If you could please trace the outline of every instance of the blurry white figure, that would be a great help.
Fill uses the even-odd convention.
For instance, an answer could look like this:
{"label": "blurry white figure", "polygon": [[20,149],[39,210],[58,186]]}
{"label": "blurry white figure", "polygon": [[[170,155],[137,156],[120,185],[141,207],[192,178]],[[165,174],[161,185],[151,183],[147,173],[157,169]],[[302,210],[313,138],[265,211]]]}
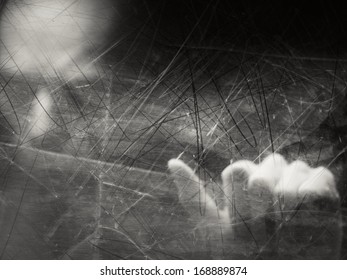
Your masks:
{"label": "blurry white figure", "polygon": [[[224,194],[224,208],[217,205],[215,197],[211,197],[207,192],[206,183],[201,181],[190,167],[180,160],[176,159],[170,160],[168,166],[178,189],[180,202],[190,215],[201,220],[199,224],[209,225],[218,223],[223,224],[222,228],[215,227],[215,231],[205,232],[205,238],[217,240],[220,235],[224,236],[221,246],[227,247],[236,242],[240,244],[245,243],[244,248],[256,257],[275,258],[319,258],[326,259],[339,257],[339,251],[341,244],[341,218],[339,210],[340,199],[336,188],[333,174],[327,169],[322,167],[314,168],[309,167],[305,162],[297,160],[289,164],[280,154],[270,154],[259,165],[247,160],[236,161],[225,168],[221,175],[222,179],[222,190]],[[201,204],[206,209],[203,213]]]}

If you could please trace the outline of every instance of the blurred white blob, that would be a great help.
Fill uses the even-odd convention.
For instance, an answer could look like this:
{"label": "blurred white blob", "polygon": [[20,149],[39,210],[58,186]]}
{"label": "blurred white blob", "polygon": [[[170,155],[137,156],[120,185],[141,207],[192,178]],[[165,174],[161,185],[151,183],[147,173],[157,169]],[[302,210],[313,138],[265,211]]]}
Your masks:
{"label": "blurred white blob", "polygon": [[205,182],[198,177],[193,170],[180,159],[171,159],[168,163],[168,167],[175,181],[175,183],[178,188],[178,196],[180,200],[185,206],[188,210],[191,215],[191,218],[195,219],[200,218],[201,206],[204,210],[203,216],[207,219],[210,219],[208,223],[212,223],[218,221],[225,225],[229,225],[229,214],[228,209],[218,209],[213,198],[206,192],[205,186]]}
{"label": "blurred white blob", "polygon": [[[312,168],[303,161],[298,160],[288,164],[286,160],[279,154],[274,153],[265,158],[259,165],[247,160],[243,160],[237,161],[225,168],[221,175],[224,190],[232,201],[236,204],[238,199],[246,200],[250,200],[251,204],[249,208],[257,209],[258,214],[267,212],[271,203],[281,197],[283,202],[288,206],[294,208],[296,204],[301,203],[305,197],[308,200],[319,198],[324,198],[331,199],[335,201],[339,201],[339,195],[336,188],[333,174],[327,169],[323,167]],[[174,174],[176,185],[179,186],[179,196],[185,196],[191,199],[197,193],[202,189],[204,184],[184,162],[178,159],[171,159],[168,163],[169,170]],[[234,187],[234,180],[240,180],[246,186],[242,191]],[[213,208],[213,201],[211,198],[207,206]],[[242,198],[245,194],[248,198]],[[235,200],[235,196],[239,197]]]}
{"label": "blurred white blob", "polygon": [[285,193],[291,193],[297,195],[298,190],[301,185],[310,177],[310,173],[312,169],[305,162],[298,160],[297,160],[288,165],[288,166],[284,171],[279,181],[276,186],[275,190],[274,190],[276,194]]}
{"label": "blurred white blob", "polygon": [[310,195],[314,195],[320,197],[329,197],[336,200],[340,197],[336,189],[334,176],[329,170],[323,167],[318,167],[310,170],[310,174],[308,178],[300,187],[298,191],[300,196]]}
{"label": "blurred white blob", "polygon": [[35,138],[45,134],[49,130],[50,124],[52,121],[50,116],[53,103],[53,100],[49,92],[45,89],[40,89],[36,95],[36,97],[33,101],[33,104],[29,114],[28,123],[28,131],[30,138]]}
{"label": "blurred white blob", "polygon": [[281,177],[283,172],[287,167],[287,161],[279,154],[275,153],[266,157],[258,166],[255,170],[250,176],[248,182],[249,188],[268,188],[272,191],[278,182]]}
{"label": "blurred white blob", "polygon": [[237,161],[226,168],[222,173],[222,177],[223,181],[226,186],[232,186],[232,182],[233,174],[241,173],[246,176],[247,182],[246,182],[248,191],[253,191],[257,189],[270,191],[276,197],[279,195],[291,196],[296,201],[301,201],[304,196],[310,195],[335,199],[340,198],[336,189],[334,176],[329,170],[323,167],[312,168],[305,162],[297,160],[289,164],[286,161],[281,155],[276,153],[268,156],[258,165],[246,160]]}
{"label": "blurred white blob", "polygon": [[19,68],[21,72],[39,73],[47,77],[59,77],[65,79],[84,78],[95,75],[95,70],[91,62],[94,54],[102,44],[107,30],[113,19],[114,11],[111,0],[61,0],[57,1],[51,0],[42,1],[32,0],[16,0],[8,2],[4,9],[0,24],[1,43],[0,50],[1,66],[8,71],[16,72]]}

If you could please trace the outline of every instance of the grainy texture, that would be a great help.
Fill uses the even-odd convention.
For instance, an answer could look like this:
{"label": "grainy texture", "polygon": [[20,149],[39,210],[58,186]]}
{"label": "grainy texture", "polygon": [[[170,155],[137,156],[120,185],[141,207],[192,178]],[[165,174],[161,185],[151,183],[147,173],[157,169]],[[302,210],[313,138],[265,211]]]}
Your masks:
{"label": "grainy texture", "polygon": [[[220,205],[226,202],[219,174],[233,161],[244,159],[258,163],[272,152],[281,152],[289,162],[300,158],[312,167],[325,166],[334,174],[341,199],[342,227],[346,224],[346,136],[346,59],[342,56],[334,56],[318,48],[308,51],[304,43],[295,49],[284,39],[273,40],[266,37],[267,25],[263,24],[264,34],[251,28],[251,20],[260,19],[249,10],[237,7],[226,18],[225,12],[233,10],[230,4],[214,5],[211,13],[201,6],[197,8],[180,2],[176,10],[147,1],[148,7],[137,3],[132,6],[121,0],[117,5],[112,1],[86,1],[82,11],[73,0],[42,2],[40,8],[32,1],[9,1],[1,11],[0,80],[0,259],[188,259],[237,258],[242,259],[265,258],[347,258],[346,233],[340,246],[328,238],[318,239],[315,229],[325,227],[327,232],[340,227],[332,217],[339,208],[325,210],[326,202],[313,206],[323,211],[312,215],[311,211],[301,211],[291,225],[278,228],[278,235],[264,252],[259,250],[259,244],[268,242],[265,230],[257,220],[245,222],[244,215],[233,228],[236,234],[224,236],[222,227],[216,221],[200,222],[199,213],[192,214],[180,201],[178,190],[167,168],[168,160],[179,157],[191,167]],[[249,205],[239,181],[240,198],[236,202],[236,208],[246,213]],[[258,245],[250,234],[249,227],[260,233]],[[320,240],[312,245],[310,240]]]}

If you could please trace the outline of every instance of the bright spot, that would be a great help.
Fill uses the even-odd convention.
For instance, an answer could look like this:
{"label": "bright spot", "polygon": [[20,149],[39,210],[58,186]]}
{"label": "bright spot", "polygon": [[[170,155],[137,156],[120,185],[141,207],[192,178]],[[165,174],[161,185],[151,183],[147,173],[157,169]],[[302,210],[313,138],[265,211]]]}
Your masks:
{"label": "bright spot", "polygon": [[55,1],[51,0],[43,1],[32,0],[22,1],[9,1],[3,12],[0,23],[1,44],[0,55],[1,66],[10,71],[15,72],[19,68],[22,72],[39,73],[46,77],[54,77],[58,76],[64,80],[91,76],[95,74],[91,57],[102,44],[109,26],[112,22],[114,11],[112,4],[116,1],[106,0],[67,0]]}

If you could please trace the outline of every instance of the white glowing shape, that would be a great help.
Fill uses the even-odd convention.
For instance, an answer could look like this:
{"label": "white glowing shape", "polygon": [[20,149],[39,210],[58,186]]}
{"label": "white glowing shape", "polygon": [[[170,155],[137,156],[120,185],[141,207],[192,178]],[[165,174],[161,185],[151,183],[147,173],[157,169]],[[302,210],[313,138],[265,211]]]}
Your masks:
{"label": "white glowing shape", "polygon": [[49,93],[46,89],[42,89],[36,94],[36,98],[33,101],[32,108],[30,112],[30,116],[29,131],[31,138],[34,138],[42,135],[48,131],[52,121],[50,116],[53,102],[53,100]]}
{"label": "white glowing shape", "polygon": [[[229,200],[235,203],[234,199],[244,199],[248,201],[251,215],[262,215],[268,211],[272,203],[280,197],[284,197],[288,207],[295,207],[306,196],[310,196],[328,198],[338,201],[339,197],[335,184],[334,177],[330,171],[323,167],[313,168],[309,167],[305,162],[298,160],[288,164],[286,160],[279,154],[271,154],[262,161],[259,165],[247,160],[242,160],[232,163],[224,169],[221,175],[223,188]],[[205,191],[204,182],[198,178],[192,169],[181,160],[177,159],[173,159],[168,162],[169,171],[173,174],[179,193],[179,198],[183,203],[190,202],[206,201],[206,208],[207,218],[215,217],[217,207],[214,201]],[[226,224],[228,224],[227,219],[233,218],[227,214],[235,215],[235,212],[227,210],[233,206],[229,204],[223,209],[219,210]],[[241,193],[238,189],[234,189],[233,180],[236,178],[244,180],[245,188]],[[200,192],[200,196],[196,195]]]}
{"label": "white glowing shape", "polygon": [[285,159],[279,154],[275,154],[270,155],[263,160],[257,167],[254,172],[250,175],[248,184],[249,188],[258,188],[260,187],[265,188],[269,188],[270,191],[272,191],[280,179],[284,170],[287,168],[287,163]]}
{"label": "white glowing shape", "polygon": [[1,61],[6,62],[5,69],[16,71],[19,67],[21,72],[40,73],[45,76],[58,76],[64,79],[68,79],[88,77],[95,74],[91,59],[87,56],[89,51],[94,51],[105,40],[105,33],[112,22],[113,12],[112,1],[108,0],[97,1],[91,0],[76,1],[72,0],[52,1],[39,1],[29,0],[24,3],[18,2],[14,3],[8,2],[0,23],[0,33],[2,45],[0,51]]}

